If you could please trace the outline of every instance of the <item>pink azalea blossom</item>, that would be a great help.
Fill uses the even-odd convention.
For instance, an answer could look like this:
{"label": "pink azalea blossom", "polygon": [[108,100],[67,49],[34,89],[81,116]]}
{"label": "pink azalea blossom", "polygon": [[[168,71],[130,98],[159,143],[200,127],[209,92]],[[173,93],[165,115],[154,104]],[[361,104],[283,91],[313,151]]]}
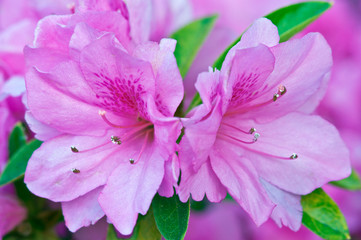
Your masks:
{"label": "pink azalea blossom", "polygon": [[128,21],[120,11],[89,11],[79,11],[75,15],[49,16],[40,21],[38,25],[33,46],[25,48],[25,54],[29,68],[26,75],[28,113],[27,120],[31,128],[44,143],[31,157],[25,175],[25,183],[34,194],[62,204],[66,224],[71,232],[94,223],[104,216],[123,234],[131,234],[139,213],[146,214],[153,197],[157,193],[168,197],[172,196],[178,177],[178,160],[175,154],[176,140],[180,133],[181,125],[179,119],[172,117],[183,97],[182,80],[173,53],[176,42],[170,39],[162,39],[159,44],[152,42],[136,43],[132,40]]}
{"label": "pink azalea blossom", "polygon": [[296,231],[301,226],[302,210],[300,203],[300,195],[304,195],[332,180],[337,180],[347,177],[350,173],[349,154],[336,129],[321,117],[309,115],[315,108],[323,96],[332,62],[330,49],[323,37],[316,33],[309,34],[302,38],[278,44],[279,38],[277,29],[268,19],[258,19],[243,36],[241,41],[229,52],[220,71],[216,70],[200,74],[196,86],[204,103],[189,114],[190,119],[184,119],[185,134],[181,142],[180,157],[182,174],[179,192],[180,199],[185,202],[190,196],[199,202],[206,194],[209,201],[218,202],[224,198],[227,192],[239,203],[258,225],[264,223],[270,216],[279,225],[285,225]]}

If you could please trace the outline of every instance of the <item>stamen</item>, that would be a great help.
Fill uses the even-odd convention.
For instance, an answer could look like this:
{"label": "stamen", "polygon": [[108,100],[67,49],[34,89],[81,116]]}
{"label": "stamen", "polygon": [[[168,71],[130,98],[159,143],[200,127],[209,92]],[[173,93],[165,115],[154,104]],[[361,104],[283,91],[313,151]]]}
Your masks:
{"label": "stamen", "polygon": [[75,146],[71,146],[71,151],[74,153],[78,153],[79,151]]}
{"label": "stamen", "polygon": [[247,134],[251,134],[254,132],[251,133],[251,130],[255,128],[251,128],[250,132],[249,130],[248,132],[241,129],[230,124],[223,122],[221,123],[224,125],[230,127],[243,133]]}
{"label": "stamen", "polygon": [[102,147],[110,143],[108,141],[102,144],[89,149],[83,150],[80,151],[79,149],[74,146],[72,146],[70,147],[72,152],[75,153],[84,153],[89,151],[94,150],[98,148]]}
{"label": "stamen", "polygon": [[111,139],[112,143],[119,145],[123,144],[122,143],[121,139],[117,136],[111,136]]}
{"label": "stamen", "polygon": [[255,132],[253,141],[256,142],[260,136],[260,134],[258,133],[256,133]]}
{"label": "stamen", "polygon": [[75,168],[72,168],[71,171],[76,174],[80,173],[80,170]]}
{"label": "stamen", "polygon": [[254,134],[252,133],[256,132],[256,129],[252,127],[249,131],[249,134]]}
{"label": "stamen", "polygon": [[[290,157],[286,157],[278,156],[270,154],[264,152],[258,151],[255,149],[251,149],[245,146],[240,145],[235,142],[239,142],[243,144],[252,144],[256,142],[260,136],[260,134],[255,132],[253,142],[247,142],[236,138],[231,136],[224,133],[219,133],[218,137],[230,143],[241,147],[253,152],[257,153],[261,155],[279,159],[286,160],[293,160],[298,158],[298,155],[295,153],[293,153]],[[235,141],[230,141],[230,140],[234,140]]]}
{"label": "stamen", "polygon": [[132,158],[129,159],[130,163],[133,164],[137,164],[139,161],[145,149],[148,139],[150,131],[148,130],[146,133],[145,139],[142,146],[139,154],[136,160],[135,160]]}
{"label": "stamen", "polygon": [[106,111],[102,110],[99,110],[99,114],[106,123],[110,126],[116,128],[129,128],[145,125],[150,123],[147,122],[143,122],[143,121],[139,123],[131,125],[125,126],[118,125],[113,123],[109,121],[105,115],[106,115]]}
{"label": "stamen", "polygon": [[281,84],[278,88],[278,92],[273,96],[273,101],[276,101],[280,96],[284,95],[287,91],[286,87],[282,85]]}
{"label": "stamen", "polygon": [[225,133],[221,133],[223,134],[218,136],[225,140],[227,140],[226,138],[222,137],[222,135],[231,139],[237,141],[241,143],[248,144],[254,144],[256,142],[253,138],[253,141],[251,142],[244,141],[234,137],[226,134]]}
{"label": "stamen", "polygon": [[285,94],[287,91],[286,87],[282,85],[281,84],[278,88],[278,92],[281,96]]}
{"label": "stamen", "polygon": [[281,96],[278,94],[274,94],[273,96],[273,100],[274,102]]}

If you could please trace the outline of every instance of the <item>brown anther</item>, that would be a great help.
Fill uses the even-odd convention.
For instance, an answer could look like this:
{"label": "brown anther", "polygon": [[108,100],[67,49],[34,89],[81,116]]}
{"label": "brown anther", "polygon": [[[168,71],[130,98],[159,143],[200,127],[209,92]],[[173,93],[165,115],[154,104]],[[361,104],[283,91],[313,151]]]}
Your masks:
{"label": "brown anther", "polygon": [[256,129],[252,127],[249,131],[249,134],[254,134],[252,133],[256,132]]}
{"label": "brown anther", "polygon": [[278,99],[280,95],[278,93],[273,95],[273,100],[274,102]]}
{"label": "brown anther", "polygon": [[111,139],[112,143],[119,145],[123,144],[122,143],[119,137],[115,136],[111,136]]}
{"label": "brown anther", "polygon": [[78,153],[79,151],[75,146],[71,146],[71,151],[74,153]]}
{"label": "brown anther", "polygon": [[80,173],[80,170],[75,168],[72,168],[71,171],[76,174]]}

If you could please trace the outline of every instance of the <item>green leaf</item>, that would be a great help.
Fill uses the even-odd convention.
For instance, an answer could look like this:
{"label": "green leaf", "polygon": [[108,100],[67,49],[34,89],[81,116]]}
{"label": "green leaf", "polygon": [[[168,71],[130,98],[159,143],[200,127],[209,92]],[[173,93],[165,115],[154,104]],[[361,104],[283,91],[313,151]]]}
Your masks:
{"label": "green leaf", "polygon": [[265,16],[267,18],[271,20],[277,27],[279,32],[280,38],[280,42],[284,42],[290,39],[291,37],[300,32],[318,18],[333,5],[329,2],[317,1],[313,1],[311,2],[305,2],[292,5],[282,8]]}
{"label": "green leaf", "polygon": [[107,233],[107,237],[106,240],[119,240],[119,238],[117,236],[116,231],[113,225],[111,224],[109,224]]}
{"label": "green leaf", "polygon": [[2,186],[12,182],[21,177],[24,175],[27,164],[33,152],[38,148],[39,148],[42,142],[41,142],[37,140],[32,140],[27,144],[22,147],[11,157],[2,174],[0,177],[0,186]]}
{"label": "green leaf", "polygon": [[13,129],[9,137],[9,157],[13,156],[16,151],[26,144],[26,140],[27,138],[23,124],[20,122],[18,122]]}
{"label": "green leaf", "polygon": [[[277,27],[279,32],[280,38],[280,42],[286,41],[296,34],[301,31],[310,24],[314,21],[322,14],[332,6],[332,3],[328,2],[316,1],[306,2],[291,5],[277,10],[265,16],[267,18],[273,22]],[[221,69],[224,60],[230,49],[240,41],[243,34],[243,32],[219,57],[214,63],[213,66],[214,68]],[[196,93],[187,111],[188,112],[193,108],[198,105],[202,103],[199,93]]]}
{"label": "green leaf", "polygon": [[184,79],[193,61],[197,54],[213,27],[218,16],[216,15],[212,15],[192,22],[184,27],[173,33],[170,37],[178,41],[174,53],[181,74]]}
{"label": "green leaf", "polygon": [[348,177],[339,181],[336,181],[330,182],[331,184],[336,186],[342,188],[349,190],[361,190],[361,182],[359,174],[353,169],[351,175]]}
{"label": "green leaf", "polygon": [[302,197],[301,202],[303,209],[303,214],[302,223],[308,228],[315,233],[321,237],[325,239],[330,239],[335,240],[340,239],[350,239],[348,227],[344,217],[337,205],[322,189],[317,189],[309,194]]}
{"label": "green leaf", "polygon": [[176,194],[170,198],[162,197],[157,194],[154,198],[152,204],[155,220],[159,230],[163,236],[167,240],[179,240],[184,239],[187,230],[189,218],[190,210],[190,205],[189,201],[186,203],[181,202]]}
{"label": "green leaf", "polygon": [[[132,240],[161,240],[161,235],[157,227],[155,222],[152,208],[150,208],[148,212],[145,216],[139,215],[137,223],[134,229],[131,237],[125,239]],[[107,238],[106,240],[115,240],[124,239],[122,238],[118,238],[116,234],[116,232],[113,225],[109,225],[108,229]]]}

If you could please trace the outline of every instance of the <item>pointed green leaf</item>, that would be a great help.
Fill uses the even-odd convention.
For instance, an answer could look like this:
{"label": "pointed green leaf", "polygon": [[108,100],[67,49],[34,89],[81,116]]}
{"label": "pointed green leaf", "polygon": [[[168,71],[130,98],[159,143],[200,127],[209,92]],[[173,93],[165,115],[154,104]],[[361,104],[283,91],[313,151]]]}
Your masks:
{"label": "pointed green leaf", "polygon": [[[161,240],[162,237],[157,227],[155,222],[152,208],[150,208],[148,212],[145,216],[141,215],[139,215],[138,220],[136,226],[135,226],[131,237],[125,239],[132,240]],[[109,225],[108,229],[107,240],[115,240],[124,239],[122,238],[118,238],[116,234],[116,232],[113,226],[114,225]]]}
{"label": "pointed green leaf", "polygon": [[349,190],[361,190],[361,182],[359,174],[353,169],[351,175],[348,177],[339,181],[335,181],[331,182],[330,183],[335,186]]}
{"label": "pointed green leaf", "polygon": [[[277,10],[265,16],[267,18],[273,22],[277,27],[279,32],[280,38],[280,42],[286,41],[296,34],[301,31],[310,24],[314,21],[333,5],[329,2],[315,1],[310,2],[304,2],[296,4],[291,5]],[[214,68],[221,69],[224,60],[227,54],[231,48],[239,42],[243,34],[243,32],[218,58],[213,65]],[[202,101],[198,93],[196,93],[187,111],[188,112],[193,108],[198,105],[202,103]]]}
{"label": "pointed green leaf", "polygon": [[212,15],[192,22],[184,27],[180,29],[171,35],[170,38],[177,40],[177,43],[174,54],[176,58],[179,69],[182,76],[184,78],[188,71],[193,61],[197,54],[210,32],[213,28],[215,22],[218,16],[216,15]]}
{"label": "pointed green leaf", "polygon": [[344,217],[337,205],[322,189],[317,189],[309,194],[302,197],[301,202],[303,209],[303,214],[302,223],[308,228],[315,233],[321,237],[325,239],[340,240],[346,239],[350,239],[348,227]]}
{"label": "pointed green leaf", "polygon": [[18,122],[13,129],[9,137],[9,145],[8,143],[9,149],[9,157],[10,157],[19,149],[26,144],[26,139],[27,139],[24,126],[23,125],[21,122]]}
{"label": "pointed green leaf", "polygon": [[37,140],[33,140],[28,143],[19,149],[10,159],[3,172],[0,177],[0,186],[2,186],[12,182],[21,177],[24,175],[27,164],[33,152],[38,148],[39,148],[42,142],[41,142]]}
{"label": "pointed green leaf", "polygon": [[159,230],[163,236],[167,240],[179,240],[184,239],[188,226],[189,217],[190,211],[190,205],[189,201],[186,203],[181,202],[175,193],[173,197],[169,198],[162,197],[157,194],[154,198],[152,204],[155,220]]}

